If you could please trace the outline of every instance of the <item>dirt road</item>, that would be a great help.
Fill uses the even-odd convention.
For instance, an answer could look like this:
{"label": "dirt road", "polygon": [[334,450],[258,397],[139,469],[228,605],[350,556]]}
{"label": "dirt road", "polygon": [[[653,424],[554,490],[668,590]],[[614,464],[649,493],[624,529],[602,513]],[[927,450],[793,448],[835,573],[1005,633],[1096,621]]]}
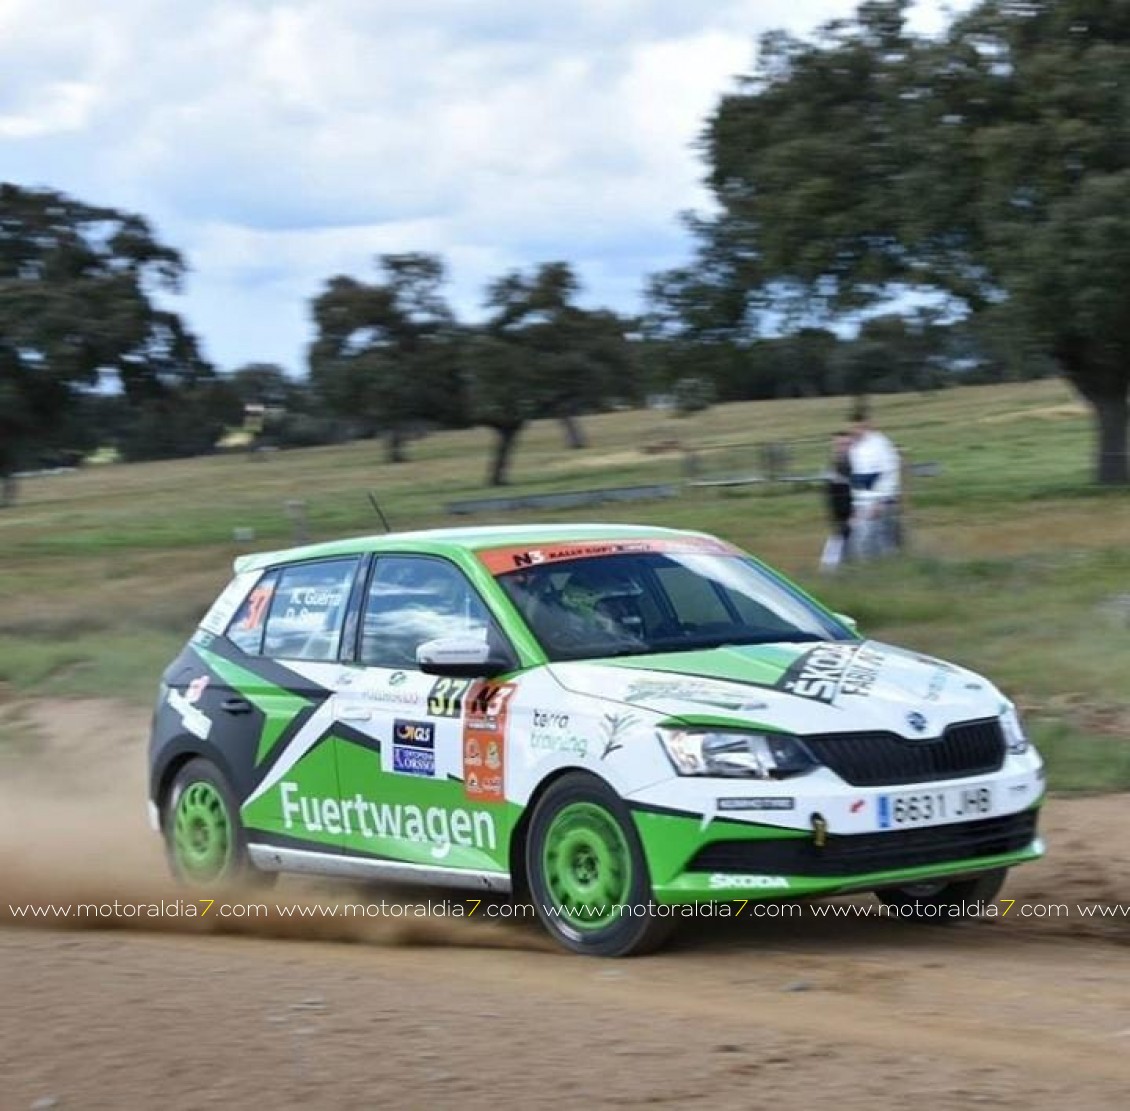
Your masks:
{"label": "dirt road", "polygon": [[[0,758],[0,972],[0,1108],[193,1108],[257,1103],[282,1108],[398,1106],[635,1105],[703,1100],[711,1107],[806,1107],[831,1102],[844,1109],[955,1106],[1119,1108],[1130,1088],[1130,920],[1008,918],[943,928],[874,919],[816,918],[693,922],[663,956],[628,962],[583,961],[548,950],[536,928],[451,918],[295,921],[281,916],[220,927],[215,921],[117,919],[32,929],[15,925],[7,902],[176,898],[162,877],[160,855],[142,824],[142,714],[97,701],[20,707],[17,717],[46,742]],[[1015,874],[1005,895],[1031,903],[1130,902],[1130,853],[1125,844],[1127,798],[1051,800],[1044,825],[1050,858]],[[331,906],[343,890],[286,880],[259,902]],[[368,890],[366,902],[407,896]]]}

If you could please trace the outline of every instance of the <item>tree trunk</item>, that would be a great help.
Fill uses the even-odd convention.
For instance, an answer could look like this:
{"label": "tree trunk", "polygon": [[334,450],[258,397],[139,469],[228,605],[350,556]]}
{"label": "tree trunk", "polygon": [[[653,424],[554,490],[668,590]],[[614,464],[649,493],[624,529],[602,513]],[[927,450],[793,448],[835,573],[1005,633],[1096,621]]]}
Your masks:
{"label": "tree trunk", "polygon": [[520,431],[520,427],[496,428],[497,439],[488,477],[488,481],[491,486],[501,486],[507,484],[510,458]]}
{"label": "tree trunk", "polygon": [[1098,437],[1097,482],[1104,485],[1130,485],[1130,460],[1128,456],[1128,436],[1130,432],[1130,398],[1124,393],[1120,395],[1109,395],[1092,399],[1096,417]]}
{"label": "tree trunk", "polygon": [[584,429],[575,415],[567,414],[560,417],[561,422],[565,436],[565,440],[567,447],[574,450],[588,448],[588,442]]}
{"label": "tree trunk", "polygon": [[386,443],[386,461],[391,464],[403,463],[407,460],[404,448],[405,438],[402,429],[395,427],[388,431]]}

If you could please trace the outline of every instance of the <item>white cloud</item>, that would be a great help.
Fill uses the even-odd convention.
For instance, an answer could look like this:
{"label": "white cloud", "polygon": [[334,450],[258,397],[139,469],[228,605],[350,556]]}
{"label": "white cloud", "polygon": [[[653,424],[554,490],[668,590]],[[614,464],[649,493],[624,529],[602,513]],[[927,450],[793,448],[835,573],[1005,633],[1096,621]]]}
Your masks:
{"label": "white cloud", "polygon": [[[695,142],[708,112],[734,75],[751,67],[756,36],[774,26],[801,32],[853,10],[852,0],[587,0],[534,4],[526,0],[122,0],[97,5],[78,0],[0,0],[0,166],[6,179],[61,188],[85,199],[142,211],[188,256],[193,272],[181,307],[221,365],[265,357],[301,370],[308,336],[308,300],[335,271],[367,272],[377,251],[440,250],[452,265],[455,301],[463,311],[475,311],[484,283],[507,268],[563,256],[576,262],[592,299],[633,309],[645,274],[678,261],[688,247],[676,214],[705,202]],[[923,0],[921,18],[937,23],[937,4]]]}

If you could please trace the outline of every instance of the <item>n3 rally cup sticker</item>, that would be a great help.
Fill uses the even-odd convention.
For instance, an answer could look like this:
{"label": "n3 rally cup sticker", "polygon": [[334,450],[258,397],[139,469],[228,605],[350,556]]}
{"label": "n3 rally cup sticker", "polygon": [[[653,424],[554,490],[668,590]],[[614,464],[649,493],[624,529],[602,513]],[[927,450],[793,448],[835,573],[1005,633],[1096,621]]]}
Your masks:
{"label": "n3 rally cup sticker", "polygon": [[473,686],[464,698],[463,759],[465,791],[468,798],[480,801],[496,802],[504,800],[505,774],[505,755],[509,702],[515,688],[513,684],[502,684],[480,681]]}
{"label": "n3 rally cup sticker", "polygon": [[492,574],[499,575],[544,564],[576,559],[647,553],[733,555],[738,551],[727,543],[712,537],[686,535],[674,538],[632,538],[568,542],[533,549],[523,546],[509,546],[486,550],[479,553],[480,560]]}

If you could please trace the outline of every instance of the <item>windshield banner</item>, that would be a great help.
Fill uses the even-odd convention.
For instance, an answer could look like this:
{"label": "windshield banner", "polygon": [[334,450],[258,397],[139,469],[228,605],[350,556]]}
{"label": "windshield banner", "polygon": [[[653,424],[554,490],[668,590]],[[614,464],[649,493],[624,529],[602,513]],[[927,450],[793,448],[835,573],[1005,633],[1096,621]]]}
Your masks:
{"label": "windshield banner", "polygon": [[649,553],[736,555],[741,554],[737,548],[715,538],[684,536],[668,538],[591,540],[545,545],[538,547],[512,546],[480,551],[479,558],[489,571],[496,576],[544,564],[578,559]]}

